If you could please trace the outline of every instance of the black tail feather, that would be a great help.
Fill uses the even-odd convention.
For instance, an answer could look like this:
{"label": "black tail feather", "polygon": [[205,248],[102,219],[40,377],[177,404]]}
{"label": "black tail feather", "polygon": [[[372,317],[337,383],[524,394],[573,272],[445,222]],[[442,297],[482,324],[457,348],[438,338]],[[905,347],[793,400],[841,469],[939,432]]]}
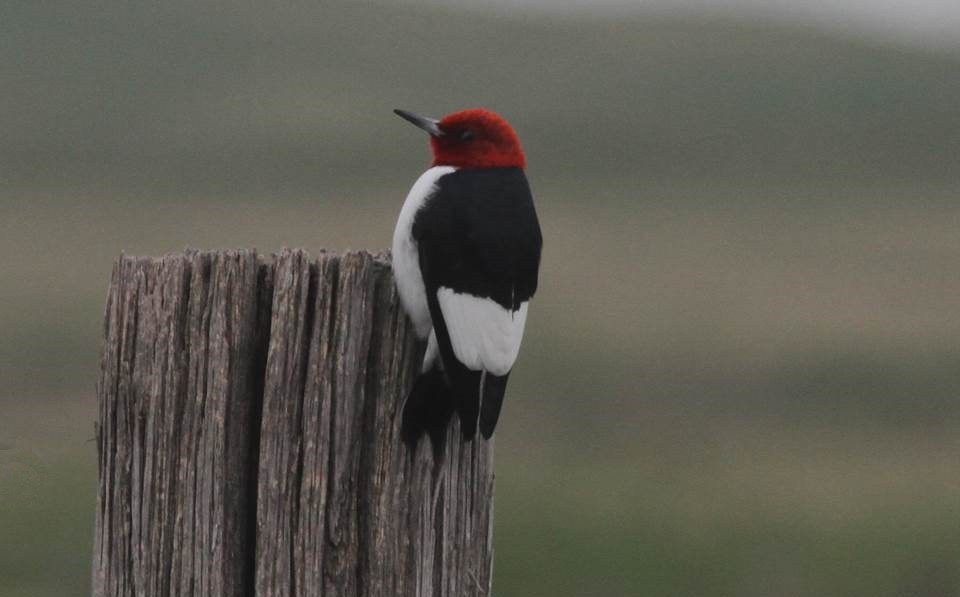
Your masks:
{"label": "black tail feather", "polygon": [[434,369],[418,376],[404,406],[401,430],[401,437],[413,454],[420,437],[426,433],[430,439],[435,459],[439,459],[444,451],[447,427],[454,410],[454,403],[452,395],[441,370]]}
{"label": "black tail feather", "polygon": [[501,376],[469,370],[463,368],[453,376],[453,389],[464,442],[475,438],[478,424],[482,435],[486,440],[491,437],[497,424],[503,401],[509,373]]}
{"label": "black tail feather", "polygon": [[460,421],[463,441],[472,441],[476,435],[478,424],[485,440],[491,437],[497,424],[503,401],[509,372],[502,376],[470,370],[457,363],[448,373],[453,386],[453,395]]}
{"label": "black tail feather", "polygon": [[499,376],[470,370],[456,362],[445,374],[441,369],[435,368],[418,376],[404,406],[402,417],[401,437],[413,454],[422,435],[429,435],[435,459],[439,460],[445,448],[446,432],[450,420],[455,410],[459,416],[462,439],[465,443],[474,439],[478,428],[485,439],[490,439],[497,424],[503,401],[509,373]]}
{"label": "black tail feather", "polygon": [[448,373],[452,383],[457,412],[459,416],[463,442],[474,440],[476,433],[478,420],[480,412],[480,386],[481,372],[470,370],[458,363],[453,367],[449,368]]}
{"label": "black tail feather", "polygon": [[487,373],[483,381],[481,407],[479,422],[480,432],[485,439],[490,439],[497,424],[503,401],[509,372],[502,376],[497,376]]}

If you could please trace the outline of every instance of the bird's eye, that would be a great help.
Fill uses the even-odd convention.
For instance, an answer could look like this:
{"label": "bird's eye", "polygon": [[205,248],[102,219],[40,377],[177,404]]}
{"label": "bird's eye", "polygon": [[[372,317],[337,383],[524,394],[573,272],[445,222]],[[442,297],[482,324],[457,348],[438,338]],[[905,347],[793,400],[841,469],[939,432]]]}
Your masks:
{"label": "bird's eye", "polygon": [[473,140],[474,136],[473,132],[469,130],[464,130],[460,135],[460,140],[463,141],[468,141]]}

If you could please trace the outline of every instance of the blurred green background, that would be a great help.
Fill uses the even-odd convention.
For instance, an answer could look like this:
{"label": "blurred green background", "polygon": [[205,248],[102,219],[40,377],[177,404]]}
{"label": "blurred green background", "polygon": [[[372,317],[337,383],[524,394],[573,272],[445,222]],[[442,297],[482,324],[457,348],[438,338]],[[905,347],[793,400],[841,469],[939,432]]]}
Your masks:
{"label": "blurred green background", "polygon": [[527,10],[355,2],[273,5],[250,0],[149,3],[82,3],[6,0],[0,17],[0,596],[82,595],[88,592],[95,490],[94,391],[105,291],[112,262],[119,253],[159,254],[184,248],[387,248],[405,191],[430,161],[425,137],[390,113],[397,106],[436,116],[467,107],[488,106],[511,119],[523,139],[545,238],[542,280],[498,432],[494,590],[500,596],[960,596],[960,167],[960,53],[789,23],[718,14]]}

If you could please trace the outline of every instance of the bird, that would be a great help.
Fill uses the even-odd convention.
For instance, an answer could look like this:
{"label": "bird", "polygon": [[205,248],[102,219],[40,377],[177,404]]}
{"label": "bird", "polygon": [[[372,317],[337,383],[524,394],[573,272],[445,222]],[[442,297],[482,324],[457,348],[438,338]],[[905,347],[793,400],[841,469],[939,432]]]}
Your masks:
{"label": "bird", "polygon": [[497,425],[508,379],[519,352],[530,301],[537,289],[542,246],[542,234],[525,170],[526,158],[515,130],[501,115],[481,108],[457,111],[438,120],[396,108],[396,114],[429,134],[433,163],[413,184],[400,210],[392,241],[392,268],[401,305],[411,321],[416,335],[427,343],[420,371],[403,406],[400,438],[414,451],[420,438],[428,434],[436,457],[443,453],[447,426],[454,413],[458,415],[463,442],[474,440],[477,430],[488,441]]}

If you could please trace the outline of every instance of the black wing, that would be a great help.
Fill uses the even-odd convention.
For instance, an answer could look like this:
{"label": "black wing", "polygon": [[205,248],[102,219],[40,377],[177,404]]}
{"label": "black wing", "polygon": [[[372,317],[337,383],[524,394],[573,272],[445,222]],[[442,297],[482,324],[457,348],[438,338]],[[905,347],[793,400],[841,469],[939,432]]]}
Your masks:
{"label": "black wing", "polygon": [[412,232],[421,249],[421,270],[426,266],[431,274],[423,273],[426,286],[450,288],[457,292],[485,298],[491,298],[504,307],[514,309],[522,302],[528,300],[536,292],[542,243],[542,237],[529,186],[522,170],[518,168],[491,168],[458,170],[439,179],[437,191],[416,216]]}
{"label": "black wing", "polygon": [[437,191],[417,215],[413,227],[414,238],[418,241],[420,261],[431,316],[446,377],[452,389],[465,439],[472,439],[479,419],[482,434],[487,438],[493,433],[499,414],[509,372],[501,376],[470,369],[456,359],[437,296],[438,288],[445,287],[459,293],[492,300],[507,309],[514,310],[531,298],[537,287],[542,238],[528,183],[520,168],[462,169],[439,179]]}

